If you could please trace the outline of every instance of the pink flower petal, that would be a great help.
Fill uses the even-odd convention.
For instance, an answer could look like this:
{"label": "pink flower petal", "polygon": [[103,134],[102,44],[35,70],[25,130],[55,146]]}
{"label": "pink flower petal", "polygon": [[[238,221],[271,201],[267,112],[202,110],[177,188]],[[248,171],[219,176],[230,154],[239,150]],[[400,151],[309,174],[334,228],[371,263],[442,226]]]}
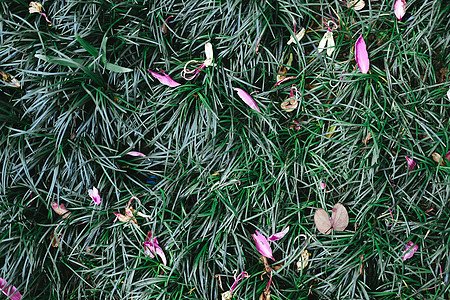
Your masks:
{"label": "pink flower petal", "polygon": [[58,205],[56,202],[52,202],[51,204],[52,208],[55,212],[56,213],[64,218],[66,218],[70,216],[70,212],[67,210],[63,204]]}
{"label": "pink flower petal", "polygon": [[406,156],[404,157],[406,158],[409,170],[412,171],[416,165],[416,162],[412,159],[411,159]]}
{"label": "pink flower petal", "polygon": [[367,51],[366,44],[361,34],[355,44],[355,59],[358,64],[359,68],[362,73],[367,74],[369,70],[370,64]]}
{"label": "pink flower petal", "polygon": [[278,240],[282,238],[286,235],[289,230],[289,226],[287,227],[283,230],[280,232],[276,233],[272,235],[267,239],[270,241],[274,241]]}
{"label": "pink flower petal", "polygon": [[326,184],[322,182],[320,182],[320,185],[321,189],[326,189]]}
{"label": "pink flower petal", "polygon": [[125,154],[128,155],[138,157],[145,157],[146,155],[140,152],[135,151],[131,151]]}
{"label": "pink flower petal", "polygon": [[398,20],[401,21],[406,12],[406,2],[403,0],[396,0],[394,4],[394,12]]}
{"label": "pink flower petal", "polygon": [[153,71],[148,69],[148,70],[154,78],[156,78],[160,83],[170,87],[176,87],[181,85],[181,84],[175,81],[168,75],[162,70],[161,69],[161,73],[164,75],[161,75]]}
{"label": "pink flower petal", "polygon": [[7,281],[0,277],[0,291],[7,296],[10,297],[11,300],[21,300],[22,296],[18,291],[17,293],[17,288],[14,286],[8,286],[8,285]]}
{"label": "pink flower petal", "polygon": [[405,261],[407,259],[411,258],[418,249],[418,245],[413,245],[415,244],[411,241],[409,242],[408,242],[406,247],[403,253],[404,253],[403,257],[403,261]]}
{"label": "pink flower petal", "polygon": [[162,261],[164,265],[167,265],[167,260],[165,255],[156,238],[153,238],[151,232],[149,232],[148,235],[144,243],[144,253],[153,258],[155,257],[155,254],[159,256]]}
{"label": "pink flower petal", "polygon": [[89,195],[93,200],[96,205],[100,205],[101,203],[101,198],[99,194],[99,192],[95,186],[93,188],[88,190],[88,193]]}
{"label": "pink flower petal", "polygon": [[261,113],[261,111],[258,106],[257,104],[251,96],[246,92],[240,88],[234,88],[235,91],[237,91],[239,97],[248,105],[254,110],[260,113]]}
{"label": "pink flower petal", "polygon": [[450,151],[448,151],[446,155],[443,157],[446,159],[449,161],[450,161]]}
{"label": "pink flower petal", "polygon": [[256,234],[252,234],[253,239],[254,238],[257,250],[259,251],[259,253],[266,257],[270,258],[275,261],[275,260],[273,257],[272,249],[268,243],[267,239],[261,234],[257,231],[256,232],[255,230]]}

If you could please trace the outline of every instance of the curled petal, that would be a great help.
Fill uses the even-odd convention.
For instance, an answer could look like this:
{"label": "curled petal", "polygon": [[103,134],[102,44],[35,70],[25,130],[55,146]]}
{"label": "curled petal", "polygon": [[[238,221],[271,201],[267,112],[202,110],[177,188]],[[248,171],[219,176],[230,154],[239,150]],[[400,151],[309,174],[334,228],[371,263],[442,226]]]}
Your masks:
{"label": "curled petal", "polygon": [[412,171],[416,165],[416,162],[412,159],[411,159],[406,156],[404,157],[406,158],[409,170],[410,171]]}
{"label": "curled petal", "polygon": [[406,247],[403,253],[404,253],[403,257],[403,261],[405,261],[407,259],[411,258],[418,249],[418,245],[413,245],[415,244],[411,241],[409,242],[408,242]]}
{"label": "curled petal", "polygon": [[208,42],[208,43],[205,44],[205,49],[206,59],[203,64],[206,67],[208,67],[212,65],[213,59],[213,49],[212,44]]}
{"label": "curled petal", "polygon": [[152,238],[152,235],[150,231],[147,236],[149,237],[145,240],[144,247],[144,253],[150,256],[150,258],[154,258],[155,254],[159,256],[164,265],[167,265],[167,260],[165,255],[156,238]]}
{"label": "curled petal", "polygon": [[96,205],[100,205],[101,203],[101,198],[99,194],[99,192],[95,186],[92,189],[88,190],[88,193],[89,195],[93,200]]}
{"label": "curled petal", "polygon": [[145,157],[146,155],[140,152],[135,151],[131,151],[125,154],[128,155],[138,157]]}
{"label": "curled petal", "polygon": [[52,208],[55,212],[56,213],[64,218],[66,218],[70,216],[70,212],[67,210],[63,204],[58,205],[58,203],[54,202],[51,203]]}
{"label": "curled petal", "polygon": [[170,87],[176,87],[181,85],[181,84],[175,81],[168,75],[162,70],[161,69],[161,73],[164,75],[161,75],[153,71],[148,69],[148,70],[154,78],[156,78],[160,83]]}
{"label": "curled petal", "polygon": [[7,296],[12,300],[21,300],[22,296],[18,291],[17,293],[17,289],[16,287],[11,285],[9,287],[7,281],[0,277],[0,291]]}
{"label": "curled petal", "polygon": [[355,44],[355,59],[358,64],[359,68],[360,69],[362,73],[367,74],[369,70],[370,64],[367,51],[366,44],[362,36],[361,34]]}
{"label": "curled petal", "polygon": [[287,112],[291,112],[297,108],[298,106],[298,101],[294,98],[289,98],[289,99],[285,101],[281,104],[281,108],[285,111]]}
{"label": "curled petal", "polygon": [[246,92],[240,88],[234,88],[235,91],[237,91],[239,97],[248,105],[254,110],[260,113],[261,113],[261,111],[258,106],[257,104],[251,96]]}
{"label": "curled petal", "polygon": [[287,227],[283,230],[280,232],[276,233],[272,235],[267,239],[270,241],[274,241],[278,240],[282,238],[286,235],[289,230],[289,226]]}
{"label": "curled petal", "polygon": [[394,12],[398,20],[401,21],[406,12],[406,4],[405,0],[396,0],[394,4]]}
{"label": "curled petal", "polygon": [[254,238],[257,250],[259,251],[259,253],[266,257],[270,258],[275,261],[275,260],[273,257],[272,249],[268,243],[267,239],[261,234],[257,231],[256,232],[255,230],[256,234],[252,234],[253,239]]}

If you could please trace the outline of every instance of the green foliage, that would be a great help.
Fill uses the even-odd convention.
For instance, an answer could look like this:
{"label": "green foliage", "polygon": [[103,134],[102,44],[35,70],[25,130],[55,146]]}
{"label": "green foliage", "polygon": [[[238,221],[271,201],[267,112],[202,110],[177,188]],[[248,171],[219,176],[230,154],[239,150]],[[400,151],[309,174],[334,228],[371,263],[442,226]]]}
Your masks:
{"label": "green foliage", "polygon": [[[393,14],[393,1],[366,1],[366,8],[356,12],[340,1],[243,1],[239,0],[93,1],[47,1],[42,3],[52,27],[38,14],[29,14],[27,1],[0,1],[0,70],[20,80],[20,89],[0,81],[0,276],[12,284],[28,299],[220,299],[221,289],[215,275],[220,275],[225,291],[233,284],[233,271],[247,271],[251,276],[237,284],[235,299],[257,299],[267,283],[251,234],[256,230],[268,236],[290,225],[290,231],[283,239],[271,243],[275,258],[285,264],[273,276],[272,299],[443,299],[450,293],[450,207],[450,161],[441,166],[431,159],[434,151],[443,156],[450,150],[450,103],[445,94],[449,88],[450,40],[449,8],[445,1],[408,1],[406,16],[399,23]],[[329,211],[337,201],[344,204],[351,215],[348,230],[325,236],[316,230],[312,216],[318,207]],[[193,81],[185,81],[179,74],[188,60],[205,60],[204,43],[212,42],[216,65],[203,69]],[[316,50],[326,29],[322,22],[332,18],[341,26],[333,32],[337,47],[330,58]],[[353,45],[361,33],[365,37],[371,64],[369,74],[361,74],[354,62]],[[168,259],[168,267],[144,254],[143,243],[149,230],[156,236]],[[139,226],[114,221],[114,212],[122,213],[133,196],[132,207],[149,217],[136,216]],[[279,105],[288,97],[293,83],[301,94],[299,108],[288,114]],[[164,87],[146,69],[162,69],[182,85],[175,88]],[[296,77],[274,88],[279,67],[285,63],[290,52],[295,59],[287,75]],[[252,93],[263,114],[251,110],[233,90],[236,86]],[[307,32],[299,44],[286,45],[293,32],[292,19]],[[311,254],[308,268],[298,272],[296,263],[305,247]],[[403,262],[402,254],[409,240],[420,246],[413,257]],[[53,212],[51,202],[64,204],[72,215],[65,219]],[[103,204],[96,206],[86,192],[94,185],[99,189]],[[412,157],[419,165],[409,173],[404,156]],[[143,152],[147,158],[126,156],[129,151]],[[61,237],[57,247],[52,246],[51,236]],[[370,132],[372,137],[366,145],[362,142]],[[312,236],[307,243],[299,234]],[[319,188],[321,182],[326,183],[327,190]],[[167,34],[161,31],[166,22]]]}

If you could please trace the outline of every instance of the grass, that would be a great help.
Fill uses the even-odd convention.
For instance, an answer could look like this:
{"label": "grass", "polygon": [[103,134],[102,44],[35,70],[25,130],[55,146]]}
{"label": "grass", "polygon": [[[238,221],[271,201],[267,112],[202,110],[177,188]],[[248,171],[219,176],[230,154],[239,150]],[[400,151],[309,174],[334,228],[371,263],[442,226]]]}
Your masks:
{"label": "grass", "polygon": [[[218,299],[222,291],[215,275],[220,275],[224,291],[231,289],[234,272],[247,271],[250,277],[238,282],[233,299],[258,299],[268,281],[251,235],[256,230],[267,236],[291,226],[287,236],[271,244],[275,257],[284,266],[273,273],[271,299],[449,299],[450,250],[449,237],[450,161],[440,165],[431,158],[435,152],[443,156],[450,150],[449,131],[448,67],[450,63],[450,8],[445,1],[408,1],[406,15],[399,23],[393,13],[393,1],[367,1],[364,10],[355,11],[339,1],[174,1],[47,1],[42,3],[52,27],[38,14],[29,14],[27,1],[0,2],[0,70],[19,80],[20,89],[2,81],[0,87],[0,277],[17,287],[25,299]],[[338,202],[345,204],[351,219],[346,231],[326,236],[317,231],[312,217],[318,207],[329,211]],[[193,81],[183,80],[179,74],[188,60],[205,60],[204,43],[212,42],[216,65],[203,69]],[[321,21],[333,19],[340,24],[333,34],[337,46],[331,57],[317,51],[318,44],[326,30]],[[366,41],[371,65],[369,74],[361,74],[354,60],[354,43],[361,33]],[[154,233],[168,260],[168,265],[146,255],[143,246],[148,231]],[[136,216],[138,226],[114,221],[114,212],[122,213],[133,196],[132,207],[149,217]],[[299,108],[287,114],[279,106],[288,96],[294,83],[300,93]],[[182,85],[173,89],[161,84],[147,72],[161,68]],[[287,75],[296,77],[274,87],[279,66],[287,63],[289,52],[295,57]],[[232,89],[238,87],[252,93],[263,113],[251,110]],[[307,32],[299,44],[286,45],[293,31],[292,19]],[[51,202],[63,203],[71,212],[70,218],[63,218],[52,211]],[[402,255],[408,240],[420,246],[413,257],[403,262]],[[296,265],[304,248],[311,254],[308,267],[298,272]],[[93,185],[99,189],[103,204],[95,206],[87,192]],[[414,171],[408,171],[405,155],[418,162]],[[141,151],[147,158],[124,155],[130,151]],[[167,35],[161,31],[163,23],[167,19]],[[52,236],[61,237],[54,248]],[[363,143],[370,132],[371,139]]]}

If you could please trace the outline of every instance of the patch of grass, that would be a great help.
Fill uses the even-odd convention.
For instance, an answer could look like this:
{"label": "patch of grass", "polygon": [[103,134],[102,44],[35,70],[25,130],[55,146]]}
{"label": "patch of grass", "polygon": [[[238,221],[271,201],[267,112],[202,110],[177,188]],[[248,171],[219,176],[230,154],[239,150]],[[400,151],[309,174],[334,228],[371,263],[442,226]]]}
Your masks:
{"label": "patch of grass", "polygon": [[[393,15],[393,1],[367,1],[364,9],[358,12],[338,1],[172,1],[50,1],[42,3],[52,27],[38,14],[28,14],[28,3],[14,0],[0,3],[0,70],[19,80],[20,89],[2,81],[0,85],[0,276],[16,287],[28,299],[218,299],[222,291],[216,275],[220,275],[223,290],[232,288],[234,271],[250,274],[236,286],[234,299],[258,299],[268,282],[251,234],[256,230],[267,236],[291,226],[287,236],[270,244],[281,269],[273,272],[271,299],[445,299],[449,293],[449,234],[450,162],[444,159],[442,166],[432,159],[433,152],[444,156],[449,150],[449,85],[450,41],[449,8],[445,1],[408,1],[406,14],[401,23]],[[351,222],[345,231],[326,236],[317,232],[313,218],[317,207],[330,211],[337,201],[346,205]],[[204,43],[213,43],[215,65],[203,69],[193,81],[186,81],[179,75],[189,60],[204,61]],[[361,74],[354,60],[354,43],[361,33],[366,41],[371,65],[369,74]],[[340,26],[332,32],[337,45],[331,57],[318,52],[318,44],[326,30],[323,21],[333,20]],[[155,235],[168,260],[168,266],[144,253],[144,241],[149,231]],[[299,93],[299,107],[291,113],[284,112],[279,105],[289,96],[294,83]],[[163,69],[182,86],[174,88],[163,86],[147,70]],[[123,213],[131,199],[138,225],[114,221],[114,213]],[[252,111],[236,94],[236,86],[250,92],[263,113]],[[291,52],[294,59],[286,75],[295,77],[274,87],[279,66],[285,65]],[[72,214],[65,219],[53,212],[51,202],[63,203]],[[402,255],[409,240],[420,246],[412,258],[403,261]],[[103,204],[95,206],[86,192],[94,185],[99,189]],[[304,248],[311,254],[308,266],[299,272],[296,265]],[[286,45],[292,34],[297,32],[304,26],[306,34],[298,44]],[[405,155],[417,161],[416,169],[408,171]],[[146,158],[125,155],[130,151],[143,152]]]}

